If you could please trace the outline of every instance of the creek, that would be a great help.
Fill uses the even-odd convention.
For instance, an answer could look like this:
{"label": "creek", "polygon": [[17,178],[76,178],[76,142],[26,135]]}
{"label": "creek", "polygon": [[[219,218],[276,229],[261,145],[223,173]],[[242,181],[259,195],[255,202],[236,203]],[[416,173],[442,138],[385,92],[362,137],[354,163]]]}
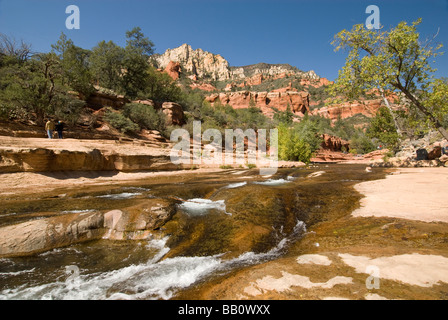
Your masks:
{"label": "creek", "polygon": [[384,171],[380,168],[367,173],[364,165],[315,165],[310,167],[281,169],[273,176],[265,177],[258,175],[258,170],[231,170],[194,176],[184,179],[179,176],[169,181],[149,181],[141,180],[106,186],[94,186],[78,189],[68,187],[54,195],[9,195],[1,198],[0,227],[31,220],[77,212],[106,211],[126,208],[153,198],[169,198],[180,199],[175,214],[171,220],[153,232],[149,240],[115,240],[103,239],[80,243],[27,256],[0,259],[0,299],[78,299],[82,300],[123,299],[173,299],[184,291],[189,290],[197,284],[215,280],[237,270],[282,257],[287,254],[291,245],[298,242],[314,224],[344,216],[359,205],[359,196],[352,187],[355,183],[384,177]]}

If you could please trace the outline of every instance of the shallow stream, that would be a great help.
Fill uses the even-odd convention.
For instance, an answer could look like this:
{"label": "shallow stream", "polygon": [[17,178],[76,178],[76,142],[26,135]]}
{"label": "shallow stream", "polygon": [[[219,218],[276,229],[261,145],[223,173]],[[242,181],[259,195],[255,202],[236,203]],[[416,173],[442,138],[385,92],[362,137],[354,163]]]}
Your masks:
{"label": "shallow stream", "polygon": [[184,178],[178,177],[169,181],[139,181],[80,189],[69,188],[58,190],[55,194],[15,195],[1,196],[0,227],[35,219],[78,212],[98,211],[105,212],[115,209],[123,209],[146,201],[151,198],[168,198],[181,199],[173,219],[154,232],[152,240],[139,240],[115,241],[104,239],[77,244],[25,257],[7,258],[0,259],[0,299],[173,299],[182,291],[233,271],[286,255],[290,246],[300,240],[310,227],[317,223],[346,215],[358,205],[359,195],[351,188],[355,183],[384,177],[384,173],[380,168],[367,173],[365,165],[316,165],[305,168],[281,169],[273,176],[265,177],[258,175],[258,170],[233,170]]}

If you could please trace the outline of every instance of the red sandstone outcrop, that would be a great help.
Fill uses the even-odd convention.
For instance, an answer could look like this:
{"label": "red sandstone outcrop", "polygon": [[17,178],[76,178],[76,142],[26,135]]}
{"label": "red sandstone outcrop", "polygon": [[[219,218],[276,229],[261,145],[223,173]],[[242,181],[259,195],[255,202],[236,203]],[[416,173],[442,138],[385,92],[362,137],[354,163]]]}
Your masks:
{"label": "red sandstone outcrop", "polygon": [[176,80],[178,79],[181,72],[181,67],[179,62],[170,61],[166,67],[164,71],[166,73],[174,80]]}
{"label": "red sandstone outcrop", "polygon": [[256,107],[261,109],[266,115],[273,115],[273,107],[281,111],[286,111],[289,104],[291,111],[299,115],[302,115],[309,112],[309,92],[297,92],[293,91],[283,92],[261,92],[239,91],[237,92],[213,94],[207,97],[206,100],[212,104],[212,105],[218,101],[223,105],[228,104],[236,109],[249,108],[252,101]]}
{"label": "red sandstone outcrop", "polygon": [[357,114],[362,114],[368,117],[372,117],[375,116],[378,110],[382,105],[382,99],[375,99],[373,100],[367,100],[360,102],[347,102],[340,104],[333,105],[314,110],[312,114],[331,119],[332,121],[336,121],[339,118],[343,119],[347,118],[352,117]]}
{"label": "red sandstone outcrop", "polygon": [[345,151],[349,152],[349,142],[338,137],[326,134],[323,134],[322,137],[323,141],[321,147],[326,150],[335,151],[340,151],[338,152]]}
{"label": "red sandstone outcrop", "polygon": [[214,91],[217,89],[214,86],[208,83],[194,83],[189,86],[193,89],[198,89],[204,91],[209,91],[207,92]]}
{"label": "red sandstone outcrop", "polygon": [[322,86],[327,86],[333,83],[333,82],[325,78],[313,79],[309,79],[303,78],[305,79],[301,79],[300,84],[303,86],[311,86],[317,88],[318,88]]}

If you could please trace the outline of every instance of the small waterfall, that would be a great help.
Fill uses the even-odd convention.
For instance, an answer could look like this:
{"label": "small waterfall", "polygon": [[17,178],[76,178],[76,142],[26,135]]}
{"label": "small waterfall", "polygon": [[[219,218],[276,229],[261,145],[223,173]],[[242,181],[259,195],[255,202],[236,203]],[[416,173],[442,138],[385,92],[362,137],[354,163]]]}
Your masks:
{"label": "small waterfall", "polygon": [[[0,291],[0,300],[18,299],[35,300],[40,299],[61,300],[68,299],[72,300],[137,299],[171,299],[177,291],[188,287],[198,281],[217,272],[221,274],[238,267],[256,264],[278,257],[286,247],[291,240],[295,239],[306,231],[303,221],[298,221],[292,233],[281,241],[273,248],[267,252],[263,253],[246,252],[235,258],[227,260],[221,258],[223,254],[200,257],[175,257],[161,260],[170,251],[166,245],[168,237],[158,240],[150,240],[147,245],[148,250],[156,250],[154,256],[146,262],[136,265],[131,265],[112,271],[88,274],[84,274],[82,269],[74,276],[68,276],[64,279],[31,287],[20,286],[16,288],[10,288]],[[32,274],[35,270],[25,270]]]}

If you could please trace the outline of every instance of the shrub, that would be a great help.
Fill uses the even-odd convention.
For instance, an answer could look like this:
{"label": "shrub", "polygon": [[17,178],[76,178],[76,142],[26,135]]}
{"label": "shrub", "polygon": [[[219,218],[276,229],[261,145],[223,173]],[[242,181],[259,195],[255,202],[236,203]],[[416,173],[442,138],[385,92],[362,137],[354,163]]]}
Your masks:
{"label": "shrub", "polygon": [[359,154],[365,154],[373,151],[377,149],[376,148],[371,139],[370,139],[365,135],[362,133],[360,133],[356,135],[350,140],[350,152],[356,153]]}
{"label": "shrub", "polygon": [[165,120],[162,114],[156,111],[152,106],[143,104],[133,103],[129,103],[124,106],[123,111],[123,115],[131,120],[135,123],[139,125],[140,128],[145,129],[153,130],[157,130],[161,132],[165,129]]}
{"label": "shrub", "polygon": [[111,125],[115,128],[119,130],[123,133],[133,132],[137,132],[139,130],[139,126],[131,120],[122,114],[118,112],[114,112],[109,109],[106,113],[105,116],[105,120]]}
{"label": "shrub", "polygon": [[293,129],[289,128],[285,124],[280,124],[278,128],[278,153],[279,159],[283,160],[292,161],[301,161],[307,163],[310,161],[313,151],[311,146],[304,139],[300,137],[299,133]]}

